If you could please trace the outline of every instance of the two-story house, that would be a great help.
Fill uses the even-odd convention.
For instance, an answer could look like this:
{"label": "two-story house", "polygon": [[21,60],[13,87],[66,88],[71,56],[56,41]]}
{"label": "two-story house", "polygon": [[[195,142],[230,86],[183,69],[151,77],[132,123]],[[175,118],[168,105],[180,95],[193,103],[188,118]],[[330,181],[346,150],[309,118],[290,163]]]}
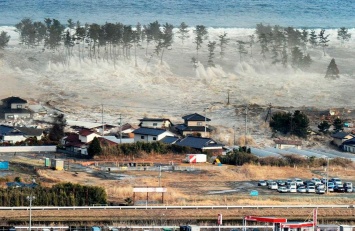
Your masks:
{"label": "two-story house", "polygon": [[12,96],[1,100],[0,111],[0,119],[9,120],[19,119],[19,118],[23,119],[30,118],[31,114],[30,110],[27,109],[28,105],[27,106],[27,101],[18,97],[16,97]]}
{"label": "two-story house", "polygon": [[134,133],[134,142],[138,142],[136,141],[143,142],[152,142],[159,141],[168,136],[174,137],[175,135],[175,134],[171,132],[164,129],[150,128],[145,128],[141,127],[132,132]]}
{"label": "two-story house", "polygon": [[179,131],[180,134],[184,136],[193,135],[198,135],[198,134],[202,137],[210,137],[211,130],[208,125],[207,122],[211,121],[210,119],[201,115],[197,113],[192,114],[181,117],[184,119],[184,124],[180,124],[176,126],[176,130]]}

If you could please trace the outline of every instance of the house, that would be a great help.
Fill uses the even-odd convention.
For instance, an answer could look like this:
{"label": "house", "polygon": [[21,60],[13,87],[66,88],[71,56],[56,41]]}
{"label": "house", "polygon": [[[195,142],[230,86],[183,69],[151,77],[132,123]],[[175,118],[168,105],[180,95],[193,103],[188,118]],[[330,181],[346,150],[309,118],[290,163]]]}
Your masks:
{"label": "house", "polygon": [[355,138],[350,138],[352,139],[349,139],[345,141],[342,143],[343,149],[344,151],[348,152],[355,153]]}
{"label": "house", "polygon": [[28,111],[27,105],[27,101],[18,97],[16,97],[12,96],[1,100],[2,102],[0,106],[0,119],[9,120],[20,119],[24,119],[31,118],[31,113],[29,109]]}
{"label": "house", "polygon": [[139,127],[154,128],[168,129],[173,126],[172,122],[168,119],[162,118],[144,118],[139,120],[140,122]]}
{"label": "house", "polygon": [[353,138],[354,138],[354,134],[353,136],[352,134],[340,131],[336,133],[331,135],[332,139],[333,137],[333,141],[332,141],[336,146],[340,147],[344,142]]}
{"label": "house", "polygon": [[210,135],[211,129],[208,127],[207,122],[211,121],[210,119],[201,115],[197,113],[192,114],[181,117],[184,119],[184,124],[180,124],[175,127],[178,132],[182,135],[185,136],[199,134],[203,137],[210,137]]}
{"label": "house", "polygon": [[134,134],[134,142],[140,141],[141,142],[150,142],[159,141],[163,139],[164,137],[169,136],[175,136],[175,134],[171,132],[164,129],[148,128],[142,128],[142,127],[137,129],[133,132]]}
{"label": "house", "polygon": [[210,138],[197,137],[191,136],[187,136],[175,142],[176,145],[193,148],[198,150],[202,152],[206,152],[216,154],[221,154],[223,151],[223,144],[217,142]]}
{"label": "house", "polygon": [[274,140],[275,144],[275,148],[279,149],[283,149],[294,148],[301,149],[302,143],[302,141],[298,140],[289,140],[278,139]]}
{"label": "house", "polygon": [[130,123],[126,123],[121,126],[117,127],[117,131],[115,131],[116,137],[118,137],[122,136],[122,138],[132,138],[133,140],[134,136],[133,131],[137,129],[138,127],[139,126],[128,124]]}
{"label": "house", "polygon": [[36,140],[41,140],[43,136],[43,130],[30,127],[15,127],[4,125],[0,125],[0,143],[10,143],[14,144],[17,142],[25,141],[27,139],[32,137],[38,139]]}
{"label": "house", "polygon": [[105,143],[105,142],[109,145],[125,144],[130,143],[134,143],[134,138],[131,138],[123,137],[121,140],[120,137],[114,136],[105,136],[97,138],[99,139],[100,143]]}
{"label": "house", "polygon": [[86,129],[82,129],[79,133],[74,133],[76,132],[69,133],[64,137],[63,137],[61,142],[65,149],[67,151],[80,154],[82,155],[86,155],[88,154],[87,149],[91,141],[96,137],[100,137],[100,135],[91,130]]}

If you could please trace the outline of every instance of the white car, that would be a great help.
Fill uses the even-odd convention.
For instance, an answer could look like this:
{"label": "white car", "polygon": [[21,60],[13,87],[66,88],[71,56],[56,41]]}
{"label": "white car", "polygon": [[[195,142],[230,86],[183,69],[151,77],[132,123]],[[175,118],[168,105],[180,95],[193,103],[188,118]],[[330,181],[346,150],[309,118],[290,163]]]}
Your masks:
{"label": "white car", "polygon": [[337,186],[342,186],[342,180],[341,182],[340,178],[332,178],[331,181]]}
{"label": "white car", "polygon": [[284,193],[288,192],[286,187],[284,186],[279,186],[277,190],[279,193]]}
{"label": "white car", "polygon": [[297,190],[297,192],[302,193],[306,193],[307,191],[306,187],[304,186],[300,186]]}
{"label": "white car", "polygon": [[315,186],[308,186],[307,189],[307,193],[315,193]]}
{"label": "white car", "polygon": [[296,193],[297,191],[297,187],[292,185],[288,185],[287,187],[287,191],[292,193]]}
{"label": "white car", "polygon": [[316,185],[316,188],[319,189],[325,189],[325,185],[321,183],[321,184]]}
{"label": "white car", "polygon": [[303,185],[304,184],[303,180],[299,179],[300,178],[295,178],[295,180],[294,180],[296,183],[297,187]]}
{"label": "white car", "polygon": [[322,183],[320,179],[318,178],[312,178],[311,182],[312,181],[315,185],[321,184]]}
{"label": "white car", "polygon": [[275,182],[273,182],[269,184],[268,188],[270,189],[277,190],[278,188],[278,184]]}
{"label": "white car", "polygon": [[316,191],[317,194],[325,194],[325,189],[323,188],[317,188]]}

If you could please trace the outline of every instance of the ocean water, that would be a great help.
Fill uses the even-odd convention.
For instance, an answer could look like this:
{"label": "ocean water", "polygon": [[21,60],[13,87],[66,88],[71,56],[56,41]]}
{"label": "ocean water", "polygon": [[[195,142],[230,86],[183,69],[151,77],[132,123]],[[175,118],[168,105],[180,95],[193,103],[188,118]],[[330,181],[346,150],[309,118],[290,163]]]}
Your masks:
{"label": "ocean water", "polygon": [[42,21],[46,18],[55,18],[65,24],[69,18],[82,23],[97,23],[102,24],[106,22],[120,22],[126,24],[135,25],[139,22],[145,24],[157,20],[162,23],[168,22],[176,26],[183,22],[187,23],[189,26],[204,25],[208,27],[235,28],[254,28],[257,23],[304,28],[338,28],[340,27],[355,28],[355,0],[21,0],[17,1],[11,0],[0,0],[0,26],[12,26],[19,22],[23,18],[28,17],[35,21]]}

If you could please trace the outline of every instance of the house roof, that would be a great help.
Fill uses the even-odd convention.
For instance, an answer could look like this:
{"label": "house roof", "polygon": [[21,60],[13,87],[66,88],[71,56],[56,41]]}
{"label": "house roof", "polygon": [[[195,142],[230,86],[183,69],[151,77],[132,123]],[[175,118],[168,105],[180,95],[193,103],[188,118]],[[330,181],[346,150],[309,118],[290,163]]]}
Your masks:
{"label": "house roof", "polygon": [[25,135],[32,136],[40,136],[42,135],[44,130],[43,129],[39,129],[30,127],[15,127],[15,129],[16,129],[25,134]]}
{"label": "house roof", "polygon": [[39,185],[35,183],[30,183],[28,184],[20,182],[8,182],[6,183],[7,187],[16,187],[14,188],[20,187],[24,187],[33,188]]}
{"label": "house roof", "polygon": [[302,141],[298,140],[289,140],[277,139],[273,141],[277,144],[293,145],[300,145],[298,146],[302,145]]}
{"label": "house roof", "polygon": [[192,136],[188,136],[186,137],[181,139],[174,144],[176,144],[180,146],[185,146],[194,148],[199,149],[209,148],[213,147],[218,148],[222,148],[224,145],[217,142],[210,138],[196,137]]}
{"label": "house roof", "polygon": [[343,145],[354,145],[355,143],[355,138],[350,138],[352,139],[349,139],[343,142]]}
{"label": "house roof", "polygon": [[192,114],[181,117],[186,121],[211,121],[210,119],[201,115],[197,113]]}
{"label": "house roof", "polygon": [[44,130],[30,127],[15,127],[4,125],[0,125],[0,134],[3,135],[9,135],[7,136],[14,135],[19,135],[34,136],[38,136],[42,135]]}
{"label": "house roof", "polygon": [[22,104],[20,103],[26,104],[27,102],[27,101],[19,97],[16,97],[12,96],[4,99],[1,100],[5,103],[9,105],[10,104],[14,103],[18,103]]}
{"label": "house roof", "polygon": [[132,138],[124,138],[120,139],[119,137],[113,136],[103,136],[105,137],[100,137],[102,138],[110,141],[115,143],[116,144],[130,143],[134,143],[134,139]]}
{"label": "house roof", "polygon": [[[176,129],[182,131],[199,132],[204,132],[205,130],[205,126],[187,126],[184,124],[180,124],[176,126]],[[209,132],[213,131],[210,128],[206,127],[206,131]]]}
{"label": "house roof", "polygon": [[167,136],[165,137],[161,140],[159,141],[166,144],[172,144],[176,143],[176,141],[180,140],[178,139],[180,138],[176,137]]}
{"label": "house roof", "polygon": [[139,121],[155,121],[159,122],[162,121],[160,122],[165,121],[169,121],[170,123],[170,120],[165,118],[142,118],[144,119],[139,119]]}
{"label": "house roof", "polygon": [[139,128],[133,131],[134,134],[138,134],[147,135],[157,136],[162,134],[166,132],[168,132],[168,131],[164,129],[151,128],[141,127],[143,128]]}
{"label": "house roof", "polygon": [[337,132],[337,133],[330,135],[334,138],[341,139],[343,139],[347,136],[349,135],[354,136],[349,133],[344,132],[340,131],[342,132]]}
{"label": "house roof", "polygon": [[79,135],[83,136],[87,136],[93,134],[94,132],[94,131],[86,129],[81,129],[83,130],[79,131]]}

